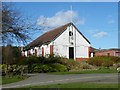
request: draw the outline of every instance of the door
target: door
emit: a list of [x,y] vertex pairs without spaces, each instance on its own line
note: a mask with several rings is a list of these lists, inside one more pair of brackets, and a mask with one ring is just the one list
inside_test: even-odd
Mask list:
[[74,47],[69,47],[69,59],[74,59]]

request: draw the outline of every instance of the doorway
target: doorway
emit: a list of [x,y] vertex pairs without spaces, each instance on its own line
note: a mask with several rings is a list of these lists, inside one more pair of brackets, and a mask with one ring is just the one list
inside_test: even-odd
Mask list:
[[74,59],[74,47],[69,47],[69,59]]

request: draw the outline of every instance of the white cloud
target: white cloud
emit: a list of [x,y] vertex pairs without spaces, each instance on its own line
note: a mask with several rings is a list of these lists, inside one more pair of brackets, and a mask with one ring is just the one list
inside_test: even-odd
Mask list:
[[68,10],[69,11],[60,11],[56,13],[53,17],[49,17],[41,16],[38,18],[37,23],[39,26],[44,27],[44,29],[49,30],[47,29],[51,29],[57,27],[58,27],[67,23],[71,22],[71,16],[72,18],[73,23],[81,25],[84,25],[85,21],[85,19],[80,19],[77,12]]
[[102,38],[108,35],[108,33],[103,31],[93,34],[93,37],[96,38]]

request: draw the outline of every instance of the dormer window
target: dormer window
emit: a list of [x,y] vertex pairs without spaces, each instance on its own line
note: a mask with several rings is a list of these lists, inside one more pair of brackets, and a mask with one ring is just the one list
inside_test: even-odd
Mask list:
[[69,31],[69,36],[73,36],[73,32],[71,31]]

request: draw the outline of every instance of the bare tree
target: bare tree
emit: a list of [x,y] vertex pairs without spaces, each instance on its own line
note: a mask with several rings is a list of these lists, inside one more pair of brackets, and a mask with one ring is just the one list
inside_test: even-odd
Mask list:
[[2,40],[3,44],[19,43],[21,43],[21,42],[25,44],[27,39],[30,39],[30,32],[33,32],[35,30],[41,30],[41,29],[37,27],[35,22],[31,21],[29,20],[31,19],[25,18],[24,19],[20,12],[13,7],[13,5],[4,3],[2,3],[2,33],[1,31],[2,35]]

